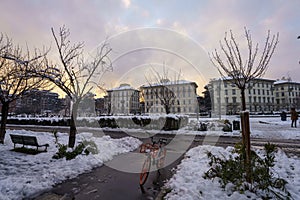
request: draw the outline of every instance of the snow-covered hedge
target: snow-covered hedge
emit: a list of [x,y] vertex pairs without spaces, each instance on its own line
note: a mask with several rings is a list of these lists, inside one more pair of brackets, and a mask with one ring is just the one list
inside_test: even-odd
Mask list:
[[[113,116],[91,117],[78,117],[76,124],[77,126],[84,127],[119,128],[141,128],[145,129],[168,130],[177,130],[182,127],[187,125],[188,121],[188,116],[184,115],[175,115],[162,115],[140,116]],[[55,117],[57,118],[8,118],[8,124],[29,125],[55,126],[70,126],[70,118],[61,118]]]

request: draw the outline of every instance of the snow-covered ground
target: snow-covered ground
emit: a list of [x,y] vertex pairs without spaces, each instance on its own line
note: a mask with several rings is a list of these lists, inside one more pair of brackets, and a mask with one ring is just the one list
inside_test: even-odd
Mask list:
[[[0,199],[5,200],[22,199],[40,191],[51,188],[55,184],[59,183],[66,179],[75,177],[82,173],[89,171],[93,168],[100,166],[106,161],[113,159],[114,156],[119,154],[128,152],[138,148],[141,143],[140,140],[130,137],[119,139],[112,139],[108,136],[94,138],[91,133],[82,133],[77,136],[77,141],[88,140],[94,141],[97,145],[99,154],[81,155],[72,160],[59,159],[57,160],[51,158],[57,151],[54,136],[49,133],[25,131],[16,130],[12,131],[8,130],[5,140],[5,144],[0,146],[0,150],[1,154],[0,159]],[[13,134],[32,135],[37,137],[39,143],[43,144],[47,143],[50,145],[47,152],[34,155],[29,155],[12,151],[13,145],[8,134]],[[68,133],[58,133],[58,143],[67,144],[68,138]]]
[[[220,153],[226,156],[229,154],[232,147],[225,149],[221,147],[209,146],[204,146],[196,147],[187,152],[185,157],[186,157],[178,167],[176,173],[166,185],[166,187],[172,190],[167,196],[167,199],[173,200],[182,199],[194,200],[195,199],[231,199],[233,200],[260,199],[252,193],[241,194],[237,192],[231,194],[228,188],[224,191],[221,187],[217,179],[213,181],[204,179],[203,175],[209,168],[208,164],[209,160],[206,155],[207,151],[211,151],[215,155],[220,155]],[[262,118],[250,118],[251,128],[251,137],[255,138],[286,139],[300,139],[300,125],[298,121],[298,128],[291,128],[291,120],[281,121],[280,118]],[[291,194],[294,199],[300,199],[300,157],[288,157],[283,151],[279,150],[276,154],[276,164],[274,168],[275,172],[282,178],[288,181],[287,189]],[[234,136],[240,134],[236,131],[227,133],[219,131],[205,131],[201,134],[213,134]]]
[[[298,128],[291,128],[291,120],[287,119],[287,121],[281,121],[279,117],[250,117],[250,129],[252,138],[289,139],[300,139],[300,122],[297,123]],[[153,130],[133,129],[123,128],[117,129],[103,128],[106,130],[115,131],[119,131],[120,129],[125,132],[131,133],[136,132],[146,132],[154,134],[158,133],[169,134],[177,134],[202,135],[227,136],[235,137],[236,136],[240,136],[241,134],[239,130],[234,130],[231,132],[222,132],[222,125],[225,119],[231,122],[235,120],[240,122],[240,118],[233,116],[223,116],[221,120],[214,118],[200,118],[199,121],[203,123],[208,123],[208,131],[194,131],[193,128],[196,123],[197,119],[195,118],[190,118],[188,126],[182,128],[182,129],[174,131],[163,131]]]
[[[77,136],[77,141],[88,140],[92,140],[96,143],[100,153],[95,155],[91,154],[87,156],[83,155],[77,157],[73,160],[67,161],[63,159],[56,160],[51,158],[57,152],[54,136],[50,133],[25,131],[16,130],[12,131],[8,130],[4,145],[0,145],[0,200],[13,199],[21,199],[43,190],[51,188],[55,184],[59,183],[66,179],[74,177],[95,167],[100,166],[106,161],[111,160],[116,155],[134,150],[141,144],[140,140],[130,137],[119,139],[112,139],[108,136],[98,137],[94,137],[92,133],[82,133]],[[188,152],[188,158],[184,160],[180,166],[178,171],[167,185],[173,189],[167,198],[175,199],[248,199],[245,195],[235,193],[228,197],[226,191],[221,190],[217,181],[204,180],[202,177],[203,173],[208,169],[206,154],[206,150],[210,150],[213,152],[221,152],[225,154],[229,150],[211,146],[201,146],[193,149]],[[300,125],[296,128],[290,128],[290,120],[286,121],[281,121],[279,117],[263,118],[251,118],[251,137],[282,139],[300,139]],[[289,181],[288,189],[292,194],[295,200],[300,197],[300,158],[288,158],[281,150],[277,155],[277,163],[275,169],[278,174]],[[8,134],[24,134],[37,136],[39,143],[49,143],[50,145],[48,152],[35,155],[28,155],[11,151],[13,145]],[[147,130],[147,132],[154,133],[162,132],[172,134],[192,134],[209,135],[240,136],[240,131],[226,132],[222,132],[217,119],[207,118],[200,118],[202,122],[210,123],[208,131],[193,131],[191,127],[186,127],[177,131],[167,131]],[[68,133],[58,133],[60,143],[67,144],[68,138]],[[145,130],[139,129],[121,129],[126,132],[142,132]],[[226,116],[222,119],[235,120],[239,120],[239,118]],[[253,195],[251,199],[257,199]],[[197,119],[190,119],[191,122]]]
[[[204,174],[209,168],[208,164],[209,160],[206,154],[208,150],[215,155],[221,155],[228,156],[232,147],[229,147],[225,149],[221,147],[209,146],[198,146],[188,151],[185,158],[178,167],[176,174],[166,183],[165,187],[172,190],[168,195],[167,193],[166,199],[173,200],[198,200],[202,199],[237,200],[247,200],[251,199],[254,200],[261,199],[254,194],[246,191],[244,195],[237,192],[232,193],[230,189],[230,184],[223,190],[220,186],[218,179],[211,180],[202,178]],[[276,164],[274,167],[275,174],[278,174],[278,176],[285,179],[288,183],[286,187],[287,188],[294,200],[300,199],[300,160],[298,157],[288,158],[285,153],[279,150],[276,154]]]

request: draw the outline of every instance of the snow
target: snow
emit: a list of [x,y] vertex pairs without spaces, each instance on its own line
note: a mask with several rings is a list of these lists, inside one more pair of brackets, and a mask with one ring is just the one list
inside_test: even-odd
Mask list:
[[[230,185],[228,184],[224,192],[217,179],[213,180],[207,180],[203,178],[204,173],[209,169],[208,160],[206,153],[210,151],[215,155],[219,155],[221,154],[227,157],[233,147],[228,147],[226,148],[206,145],[193,148],[186,153],[185,158],[178,167],[175,175],[164,186],[173,190],[168,194],[166,199],[172,200],[183,199],[227,199],[238,200],[249,199],[259,199],[255,194],[248,192],[241,194],[237,192],[231,193],[229,189]],[[287,121],[281,121],[279,117],[250,117],[251,135],[252,138],[281,139],[300,139],[300,122],[297,128],[291,128],[291,122],[288,118]],[[274,167],[275,172],[282,178],[288,181],[287,189],[295,200],[300,198],[300,161],[299,157],[288,157],[283,151],[279,150],[276,154],[276,164]],[[223,132],[219,130],[197,131],[189,131],[189,134],[217,135],[230,136],[238,136],[240,135],[239,131],[227,132]],[[218,124],[218,119],[206,119],[200,119],[200,121],[204,121],[207,123]],[[230,121],[236,120],[240,120],[239,118],[232,116],[221,117],[226,118]],[[191,119],[190,122],[192,122],[197,119]]]
[[122,84],[118,87],[117,87],[107,90],[110,91],[115,91],[130,90],[136,90],[134,91],[138,90],[132,87],[128,84]]
[[[165,187],[172,190],[168,195],[167,193],[166,199],[173,200],[181,199],[180,200],[212,199],[229,200],[259,199],[259,197],[254,194],[246,191],[244,195],[237,192],[232,193],[230,190],[231,185],[229,183],[225,189],[225,190],[222,189],[217,179],[212,180],[203,178],[204,173],[209,169],[208,160],[206,153],[209,151],[216,155],[223,155],[227,157],[230,154],[233,147],[228,147],[225,149],[222,147],[218,147],[205,145],[196,147],[190,150],[186,153],[185,158],[178,167],[176,174],[166,183]],[[300,162],[299,158],[288,158],[283,151],[279,150],[276,154],[276,162],[274,169],[278,175],[288,181],[287,188],[293,198],[296,199],[300,197]]]
[[179,80],[175,81],[171,81],[163,82],[148,84],[140,86],[143,88],[151,87],[160,86],[175,85],[190,84],[196,84],[196,83],[191,81],[185,80]]
[[[299,129],[300,127],[300,123],[298,120],[298,128],[291,128],[291,121],[288,117],[286,121],[281,121],[280,116],[274,117],[256,117],[250,116],[250,130],[252,138],[264,138],[269,139],[267,138],[282,139],[300,139],[300,133]],[[208,127],[208,131],[195,131],[191,130],[187,131],[187,129],[192,129],[192,127],[186,127],[180,130],[177,134],[181,134],[200,135],[212,135],[227,136],[236,137],[241,135],[239,130],[235,130],[231,132],[225,132],[221,131],[221,125],[225,119],[229,120],[232,124],[232,121],[240,121],[240,117],[231,116],[222,117],[221,121],[215,118],[201,118],[199,121],[203,123],[207,123],[211,128]],[[194,124],[197,122],[196,119],[190,119],[188,124]]]
[[[50,188],[55,184],[62,182],[64,180],[75,177],[79,174],[92,170],[93,168],[101,166],[105,162],[111,160],[116,155],[129,152],[139,147],[141,143],[139,140],[131,137],[127,137],[119,139],[113,139],[108,136],[98,137],[93,137],[91,133],[82,133],[77,135],[77,142],[85,140],[93,140],[97,145],[99,154],[79,155],[74,160],[57,159],[52,159],[52,156],[57,152],[57,148],[54,142],[55,141],[54,137],[51,133],[27,131],[23,130],[8,130],[4,145],[0,145],[0,150],[1,154],[0,161],[0,200],[9,200],[25,198],[39,192]],[[13,134],[32,135],[37,137],[39,143],[42,144],[48,143],[50,145],[47,152],[34,155],[29,155],[12,151],[13,145],[8,134]],[[68,138],[68,133],[58,133],[58,143],[67,144]]]
[[[138,140],[130,137],[119,139],[112,139],[108,136],[98,137],[93,137],[93,134],[88,132],[82,133],[77,136],[77,142],[84,140],[91,140],[96,143],[100,153],[95,155],[81,155],[72,160],[67,161],[64,159],[56,160],[51,158],[57,151],[52,133],[34,132],[22,130],[7,130],[7,134],[5,140],[5,144],[0,146],[0,200],[17,199],[22,199],[51,188],[54,185],[67,179],[75,177],[82,173],[89,171],[96,167],[100,166],[105,162],[114,158],[114,156],[122,153],[126,153],[135,149],[142,143]],[[250,199],[257,199],[256,195],[247,193],[245,194],[234,193],[228,196],[229,192],[221,189],[217,180],[206,180],[202,178],[203,173],[208,170],[208,160],[206,153],[208,150],[215,154],[229,155],[231,147],[225,148],[205,145],[191,149],[185,156],[176,173],[166,186],[172,188],[172,192],[167,195],[168,199],[249,199],[247,196],[251,197]],[[250,117],[251,138],[282,139],[300,139],[300,123],[297,128],[291,128],[291,122],[288,117],[287,121],[281,121],[279,116],[275,117]],[[276,173],[281,177],[289,181],[287,189],[296,200],[300,195],[300,159],[297,157],[289,157],[280,150],[276,156],[277,162],[275,166]],[[198,123],[196,118],[189,118],[189,126],[183,128],[177,131],[168,131],[148,130],[145,132],[154,134],[161,133],[176,134],[226,136],[235,137],[240,136],[240,131],[227,132],[223,132],[221,125],[225,118],[231,122],[241,118],[234,116],[222,116],[222,121],[215,118],[200,118],[199,121],[208,124],[208,131],[193,131],[194,125]],[[21,134],[37,136],[39,143],[44,144],[49,142],[48,152],[35,155],[28,155],[11,151],[13,145],[8,134]],[[68,138],[68,133],[58,133],[60,143],[67,144]],[[122,128],[121,130],[128,133],[146,131],[142,129],[134,129]],[[87,130],[103,130],[100,128],[84,128]],[[118,131],[120,129],[111,129],[105,128],[104,130],[113,130]]]

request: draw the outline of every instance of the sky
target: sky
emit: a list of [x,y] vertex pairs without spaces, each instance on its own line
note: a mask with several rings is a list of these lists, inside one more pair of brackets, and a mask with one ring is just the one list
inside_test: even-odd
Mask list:
[[267,72],[264,77],[275,80],[284,77],[291,77],[293,81],[300,81],[299,61],[300,57],[300,40],[296,40],[300,33],[299,13],[300,0],[268,0],[264,1],[256,0],[189,0],[183,1],[167,0],[163,1],[159,0],[54,0],[49,1],[35,0],[0,0],[0,31],[12,38],[15,43],[33,48],[51,47],[50,57],[54,60],[58,58],[51,32],[51,26],[57,31],[63,24],[70,29],[71,34],[70,38],[71,42],[85,42],[85,51],[90,56],[103,41],[107,40],[113,50],[110,56],[114,70],[97,81],[107,88],[117,87],[122,83],[130,83],[133,87],[138,87],[146,83],[146,79],[150,80],[154,73],[167,68],[168,76],[174,79],[180,73],[180,79],[195,81],[198,85],[198,93],[201,94],[203,87],[212,78],[220,77],[217,70],[210,61],[208,55],[216,49],[220,49],[220,42],[224,37],[226,32],[232,31],[240,45],[243,46],[245,39],[244,27],[250,30],[253,42],[263,46],[268,30],[273,34],[279,33],[279,43],[272,58]]

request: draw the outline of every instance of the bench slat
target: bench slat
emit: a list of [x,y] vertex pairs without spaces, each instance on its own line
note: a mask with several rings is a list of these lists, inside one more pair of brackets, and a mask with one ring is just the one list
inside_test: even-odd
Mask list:
[[23,144],[26,145],[38,146],[37,139],[38,138],[30,136],[26,136],[24,137],[23,135]]
[[26,145],[34,146],[38,148],[39,147],[45,146],[46,147],[45,150],[46,151],[48,146],[50,145],[47,144],[39,145],[37,141],[37,138],[34,136],[18,135],[10,134],[11,139],[14,144],[14,148],[15,148],[15,144],[22,144],[23,146]]

